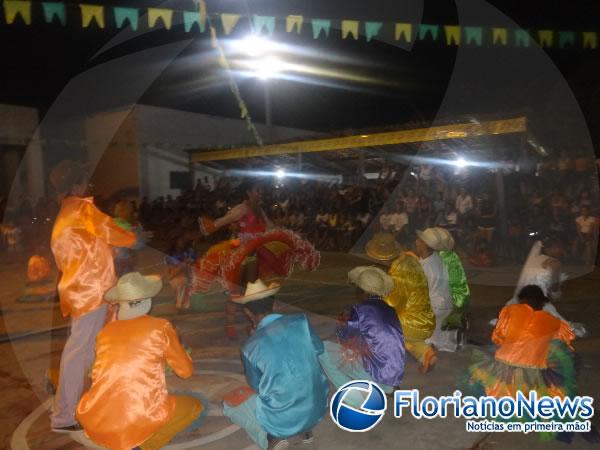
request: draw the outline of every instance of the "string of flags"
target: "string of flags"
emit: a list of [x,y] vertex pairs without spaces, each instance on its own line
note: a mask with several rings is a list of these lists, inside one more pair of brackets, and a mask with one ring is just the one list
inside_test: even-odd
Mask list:
[[[334,35],[332,27],[340,38],[357,40],[362,37],[368,42],[378,37],[388,37],[407,43],[419,41],[436,41],[451,46],[467,45],[472,46],[511,46],[527,48],[534,42],[545,48],[559,48],[598,49],[600,32],[544,29],[532,30],[494,27],[426,24],[418,24],[399,22],[365,21],[348,19],[336,20],[324,18],[307,18],[301,15],[289,15],[284,18],[262,15],[251,16],[229,13],[206,14],[198,10],[177,10],[166,8],[141,8],[57,2],[34,2],[27,0],[3,0],[4,22],[9,25],[20,23],[30,26],[34,17],[43,18],[43,23],[50,24],[56,23],[63,27],[74,22],[84,28],[107,28],[110,24],[121,30],[127,26],[136,31],[142,27],[172,29],[173,25],[182,25],[186,34],[196,30],[201,33],[206,32],[208,15],[225,36],[232,33],[240,26],[241,19],[249,20],[255,32],[266,35],[273,35],[276,31],[291,34],[310,33],[314,39],[330,38]],[[32,11],[40,7],[41,11]]]

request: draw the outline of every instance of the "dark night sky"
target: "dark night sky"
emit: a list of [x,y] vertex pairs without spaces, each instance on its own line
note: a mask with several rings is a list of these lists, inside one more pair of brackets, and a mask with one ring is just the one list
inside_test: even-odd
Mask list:
[[[312,56],[296,57],[298,62],[349,73],[374,77],[382,82],[378,85],[334,81],[332,86],[320,86],[314,83],[324,81],[313,77],[310,84],[286,80],[270,80],[274,124],[286,126],[327,131],[374,127],[434,118],[443,100],[458,62],[456,47],[448,47],[442,42],[419,42],[411,49],[401,48],[384,33],[382,41],[366,43],[363,37],[358,41],[340,39],[338,30],[332,29],[330,39],[313,40],[307,23],[302,36],[287,36],[281,31],[285,24],[278,22],[276,35],[295,47],[313,52]],[[180,25],[171,30],[141,33],[92,60],[94,54],[118,33],[110,19],[106,30],[80,29],[79,16],[75,5],[68,10],[70,26],[43,25],[40,5],[34,6],[34,26],[0,24],[0,45],[3,60],[0,90],[0,102],[37,106],[44,113],[69,80],[92,66],[132,52],[189,38]],[[467,70],[458,85],[461,90],[452,112],[466,114],[489,114],[548,109],[546,99],[551,97],[557,81],[541,74],[537,93],[530,93],[528,86],[536,85],[537,76],[532,76],[532,49],[462,47],[460,60],[477,61],[477,66]],[[477,11],[479,0],[462,0],[456,4],[449,0],[364,2],[322,1],[248,0],[246,4],[249,12],[284,17],[290,14],[302,14],[309,17],[345,18],[447,24],[505,26],[497,15]],[[192,33],[195,40],[161,75],[140,100],[144,103],[237,118],[238,109],[227,85],[219,74],[206,34]],[[522,1],[489,2],[523,28],[544,28],[582,31],[599,30],[600,2],[572,0]],[[593,51],[555,49],[546,51],[574,93],[591,130],[596,150],[600,145],[600,90],[600,49]],[[255,120],[264,121],[262,82],[252,79],[240,79],[240,90]],[[108,5],[166,6],[176,9],[193,9],[192,0],[165,2],[104,1]],[[244,2],[239,0],[208,1],[208,12],[245,12]],[[483,69],[504,62],[513,66],[503,77],[513,79],[499,88]],[[119,106],[119,97],[108,100],[106,106]],[[236,28],[241,36],[247,24],[241,24]],[[459,13],[459,9],[476,11],[472,15]],[[332,56],[344,60],[337,63]]]

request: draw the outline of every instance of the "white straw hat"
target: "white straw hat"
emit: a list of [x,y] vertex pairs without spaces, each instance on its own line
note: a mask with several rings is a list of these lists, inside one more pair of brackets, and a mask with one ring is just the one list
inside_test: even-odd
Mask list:
[[105,296],[105,300],[109,302],[134,302],[150,298],[158,294],[162,288],[162,281],[160,275],[154,275],[144,276],[137,272],[132,272],[124,275],[118,280],[117,284],[106,292]]
[[366,293],[373,294],[383,297],[390,295],[394,288],[394,281],[389,275],[379,268],[372,266],[360,266],[351,270],[348,274],[348,278],[350,282],[358,287]]
[[435,227],[435,230],[440,234],[441,238],[441,246],[440,250],[449,251],[453,250],[455,243],[454,239],[452,235],[447,229],[440,227]]
[[254,301],[269,297],[274,295],[280,290],[281,286],[280,284],[274,282],[267,286],[262,280],[258,279],[255,283],[248,282],[245,292],[243,296],[233,297],[230,299],[234,302],[240,304],[245,304]]
[[443,247],[443,239],[441,233],[437,229],[433,228],[428,228],[423,231],[416,231],[417,236],[423,241],[427,244],[427,246],[436,251],[443,250],[442,245]]

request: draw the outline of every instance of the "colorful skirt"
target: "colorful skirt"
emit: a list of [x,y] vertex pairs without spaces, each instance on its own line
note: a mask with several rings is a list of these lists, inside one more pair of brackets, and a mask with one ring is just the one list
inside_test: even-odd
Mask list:
[[[541,369],[514,366],[497,360],[492,356],[474,349],[472,363],[465,374],[461,377],[458,384],[463,396],[490,396],[498,398],[507,396],[515,398],[517,391],[521,391],[527,397],[530,391],[536,391],[539,397],[546,396],[571,397],[577,395],[575,360],[574,352],[562,341],[555,340],[551,342],[547,359],[547,368]],[[556,437],[556,433],[539,433],[541,440],[551,440]],[[530,422],[536,419],[530,417],[513,418],[512,421]],[[557,416],[546,421],[565,421]]]
[[248,257],[256,257],[258,261],[259,277],[264,280],[274,277],[285,277],[290,276],[296,267],[309,271],[314,270],[320,265],[320,253],[307,241],[289,230],[277,229],[255,235],[252,239],[244,242],[237,240],[223,242],[211,247],[204,256],[197,261],[193,269],[192,292],[208,292],[211,286],[215,283],[230,292],[237,292],[240,288],[241,269]]

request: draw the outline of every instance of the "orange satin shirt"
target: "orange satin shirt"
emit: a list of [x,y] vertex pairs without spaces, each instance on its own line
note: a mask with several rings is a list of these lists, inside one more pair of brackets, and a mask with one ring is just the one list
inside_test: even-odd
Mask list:
[[92,198],[71,197],[64,198],[52,231],[51,247],[59,270],[62,274],[58,287],[62,315],[77,317],[95,310],[101,305],[105,292],[117,282],[113,262],[113,252],[111,246],[122,247],[132,247],[136,240],[135,234],[125,230],[115,224],[110,216],[104,214],[94,206]]
[[494,353],[497,360],[516,366],[528,368],[547,368],[546,362],[550,341],[556,339],[562,340],[568,345],[574,340],[575,336],[568,324],[544,311],[537,311],[526,304],[517,304],[504,307],[501,311],[498,322],[492,334],[492,340],[501,347]]
[[191,376],[193,369],[192,361],[182,346],[172,324],[167,320],[146,315],[134,319],[111,322],[102,329],[96,338],[96,359],[91,373],[92,383],[91,388],[82,396],[77,409],[77,418],[88,436],[97,443],[114,450],[127,450],[140,445],[156,432],[169,420],[175,409],[175,397],[168,395],[165,379],[165,363],[169,364],[176,374],[183,378]]

